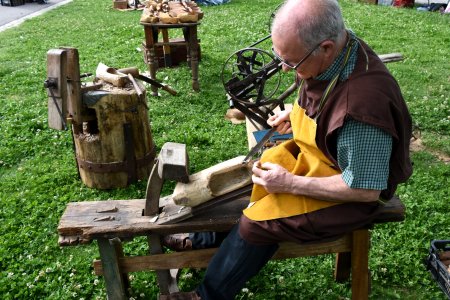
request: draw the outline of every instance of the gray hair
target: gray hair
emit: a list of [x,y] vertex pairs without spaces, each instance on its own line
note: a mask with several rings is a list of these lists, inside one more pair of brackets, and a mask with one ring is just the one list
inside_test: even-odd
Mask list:
[[[340,7],[336,0],[287,0],[277,12],[272,27],[272,34],[275,33],[284,35],[284,33],[291,30],[295,30],[301,44],[307,48],[312,48],[324,40],[330,40],[337,42],[345,36],[343,34],[345,27]],[[306,6],[310,8],[309,12],[304,10]]]

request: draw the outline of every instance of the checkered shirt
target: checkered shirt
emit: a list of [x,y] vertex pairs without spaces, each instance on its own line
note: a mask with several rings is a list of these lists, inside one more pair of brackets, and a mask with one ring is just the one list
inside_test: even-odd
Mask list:
[[383,190],[387,188],[387,182],[389,174],[389,165],[392,148],[392,137],[386,132],[374,126],[350,119],[346,121],[338,134],[337,145],[337,159],[339,167],[343,171],[341,176],[350,188],[358,188],[379,190]]

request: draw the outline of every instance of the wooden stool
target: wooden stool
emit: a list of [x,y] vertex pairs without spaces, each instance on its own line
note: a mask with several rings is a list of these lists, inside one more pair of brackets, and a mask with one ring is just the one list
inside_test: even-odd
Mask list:
[[[156,72],[159,67],[157,54],[156,50],[158,46],[162,46],[164,50],[164,62],[167,67],[172,66],[171,55],[171,46],[186,46],[187,50],[186,60],[192,72],[192,87],[194,91],[199,91],[198,73],[199,51],[199,42],[197,36],[197,26],[200,23],[183,23],[173,24],[151,23],[140,22],[144,26],[145,40],[143,45],[144,47],[144,58],[147,65],[148,63],[150,74],[150,78],[156,79]],[[184,41],[182,41],[175,39],[169,39],[169,29],[182,28]],[[158,37],[160,32],[162,33],[163,41],[158,43]],[[153,95],[157,95],[157,88],[152,86]]]

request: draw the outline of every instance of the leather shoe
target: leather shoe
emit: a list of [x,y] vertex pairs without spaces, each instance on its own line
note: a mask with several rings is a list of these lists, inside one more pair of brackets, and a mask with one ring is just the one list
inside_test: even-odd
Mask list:
[[174,293],[167,295],[159,295],[159,300],[201,300],[201,297],[196,294],[196,292],[176,292],[178,293]]
[[192,242],[189,238],[189,234],[185,233],[181,233],[183,234],[176,234],[164,236],[163,241],[162,239],[162,244],[171,250],[179,252],[184,251],[192,250]]

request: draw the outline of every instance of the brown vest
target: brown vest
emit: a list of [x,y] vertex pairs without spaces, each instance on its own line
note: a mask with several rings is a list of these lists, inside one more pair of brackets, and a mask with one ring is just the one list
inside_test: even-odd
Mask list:
[[[412,124],[409,112],[398,85],[396,81],[378,57],[364,42],[360,41],[361,45],[358,50],[358,56],[355,68],[350,76],[346,81],[338,83],[330,95],[318,120],[316,143],[326,156],[337,166],[337,137],[338,129],[342,127],[345,120],[349,118],[378,127],[392,136],[393,140],[393,147],[390,162],[390,170],[387,189],[381,192],[381,198],[390,199],[394,194],[398,184],[407,180],[412,175],[412,166],[409,155],[409,145],[412,134]],[[322,94],[329,82],[310,79],[305,82],[298,105],[306,109],[308,115],[314,118]],[[368,56],[368,64],[363,50],[361,46],[365,49]]]

